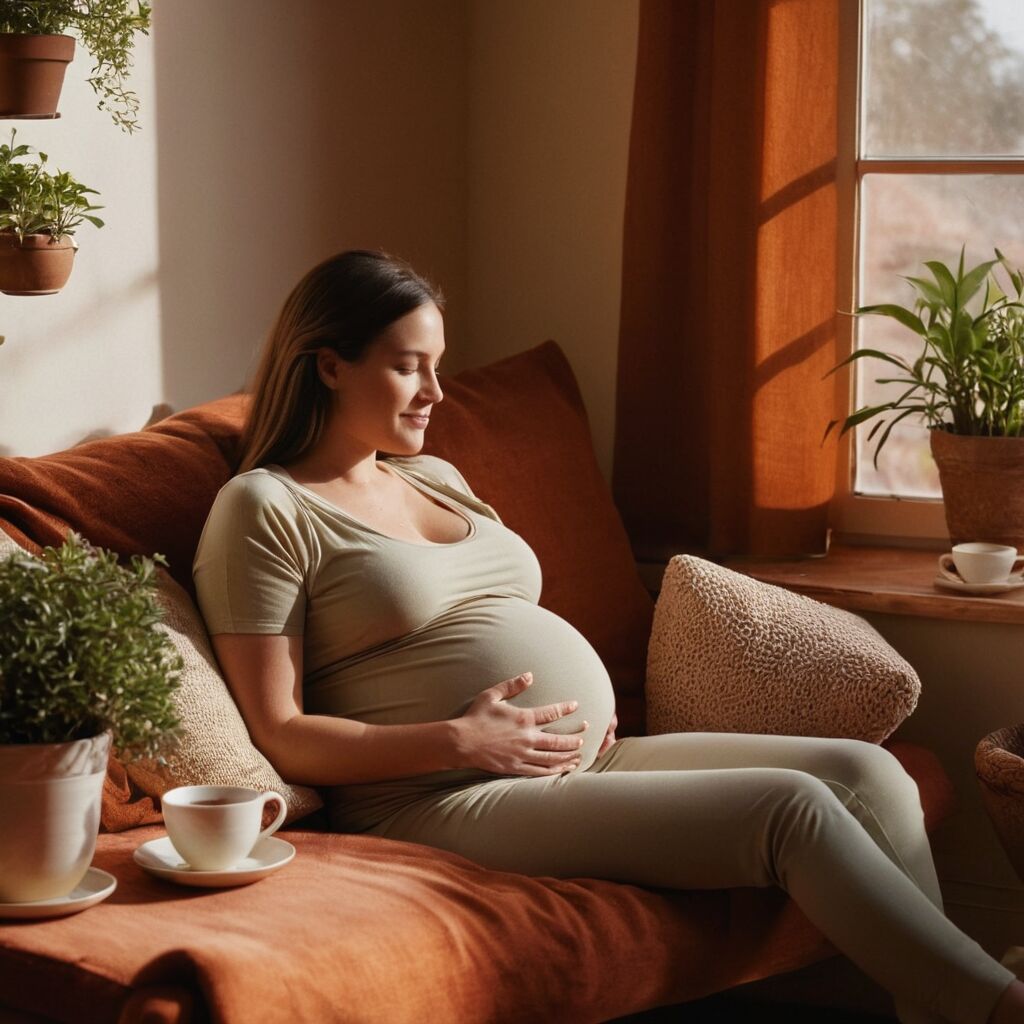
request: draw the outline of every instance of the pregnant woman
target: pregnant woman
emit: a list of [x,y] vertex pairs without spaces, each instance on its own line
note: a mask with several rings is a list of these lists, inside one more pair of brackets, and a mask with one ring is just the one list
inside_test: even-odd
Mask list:
[[256,744],[287,780],[325,788],[333,827],[428,844],[458,853],[490,868],[561,877],[596,877],[674,889],[781,886],[833,944],[892,994],[903,1024],[1024,1022],[1024,984],[945,917],[916,785],[886,749],[859,740],[721,733],[688,733],[616,739],[614,697],[608,674],[593,648],[569,623],[539,606],[542,571],[530,547],[472,492],[455,465],[420,453],[432,409],[443,400],[437,370],[445,349],[440,293],[406,264],[383,253],[355,250],[327,259],[302,278],[283,306],[258,365],[238,473],[217,494],[197,552],[193,571],[199,600],[222,669]]

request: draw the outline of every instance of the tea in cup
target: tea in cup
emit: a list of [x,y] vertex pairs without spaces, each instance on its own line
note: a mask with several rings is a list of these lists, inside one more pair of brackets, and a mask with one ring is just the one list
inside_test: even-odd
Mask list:
[[[228,870],[250,854],[258,840],[270,836],[283,824],[287,811],[284,797],[273,791],[263,792],[243,787],[197,785],[172,789],[162,796],[163,816],[169,839],[177,852],[193,870]],[[266,803],[276,800],[281,808],[272,824],[261,830],[263,810]]]
[[972,584],[1003,583],[1008,581],[1013,573],[1019,569],[1018,563],[1024,564],[1024,558],[1019,557],[1017,549],[1013,546],[984,542],[969,542],[953,546],[951,553],[946,553],[939,557],[939,566],[942,575],[950,580]]

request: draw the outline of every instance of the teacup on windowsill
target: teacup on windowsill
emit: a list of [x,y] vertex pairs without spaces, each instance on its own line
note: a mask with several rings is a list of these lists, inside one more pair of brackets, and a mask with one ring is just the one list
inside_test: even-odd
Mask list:
[[941,575],[950,581],[971,584],[986,584],[1009,582],[1024,564],[1024,558],[1019,557],[1016,547],[986,542],[968,542],[953,546],[951,552],[944,553],[938,560]]

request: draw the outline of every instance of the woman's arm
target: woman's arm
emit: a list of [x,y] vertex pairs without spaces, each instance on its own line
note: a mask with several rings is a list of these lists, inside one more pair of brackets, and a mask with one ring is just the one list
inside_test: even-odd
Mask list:
[[211,639],[221,667],[253,741],[283,777],[292,782],[317,786],[381,781],[450,769],[476,767],[502,774],[548,775],[572,769],[578,762],[578,749],[584,741],[575,734],[546,733],[538,727],[575,711],[575,704],[570,702],[529,709],[507,704],[505,700],[530,684],[520,676],[483,689],[464,716],[446,721],[400,725],[371,725],[340,717],[304,714],[302,706],[302,637],[258,634],[215,634]]

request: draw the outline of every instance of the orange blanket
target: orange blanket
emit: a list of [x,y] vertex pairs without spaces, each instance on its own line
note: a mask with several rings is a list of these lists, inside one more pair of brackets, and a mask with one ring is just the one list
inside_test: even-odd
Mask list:
[[286,831],[280,834],[298,847],[298,856],[282,870],[248,887],[218,890],[189,889],[149,877],[131,861],[131,851],[141,842],[164,833],[157,826],[102,836],[94,863],[118,876],[119,889],[105,902],[70,918],[0,925],[0,1002],[70,1023],[204,1020],[227,1024],[278,1024],[282,1021],[343,1021],[347,1024],[421,1024],[425,1021],[495,1022],[602,1021],[648,1007],[686,1000],[779,971],[791,970],[835,952],[779,889],[691,892],[653,891],[603,880],[538,878],[487,870],[460,856],[414,844],[365,836]]

